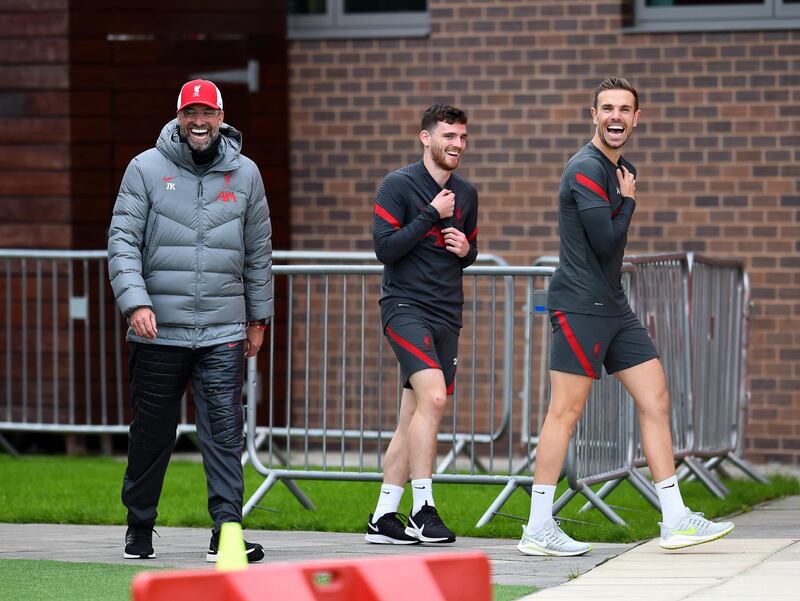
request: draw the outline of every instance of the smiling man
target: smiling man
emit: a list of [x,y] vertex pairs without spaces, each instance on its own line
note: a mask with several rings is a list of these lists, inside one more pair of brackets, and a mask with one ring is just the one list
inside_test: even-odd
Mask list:
[[602,370],[615,375],[633,397],[639,413],[643,449],[653,477],[662,510],[660,547],[674,549],[703,543],[723,537],[734,529],[731,522],[713,523],[684,507],[675,473],[669,418],[669,398],[663,369],[651,339],[629,305],[620,281],[628,229],[635,209],[636,169],[620,154],[640,118],[638,95],[627,79],[612,77],[598,84],[590,111],[595,129],[593,139],[568,160],[561,179],[559,193],[560,259],[549,288],[548,306],[553,334],[550,352],[550,405],[538,440],[530,518],[517,549],[528,555],[576,556],[590,551],[591,545],[571,539],[552,518],[554,493],[571,435],[588,399],[593,381],[602,376]]
[[[453,543],[456,535],[443,524],[434,502],[432,490],[432,471],[436,450],[438,428],[454,383],[463,304],[462,271],[477,258],[477,192],[471,184],[454,173],[467,144],[467,116],[461,109],[445,105],[433,105],[423,113],[419,138],[423,146],[423,159],[387,175],[378,189],[373,220],[373,239],[376,256],[384,265],[380,304],[383,329],[400,364],[404,384],[398,425],[387,450],[384,462],[384,478],[375,512],[369,516],[365,541],[380,544]],[[410,474],[414,504],[406,524],[398,510]]]
[[[128,460],[121,491],[128,522],[124,552],[125,559],[154,559],[152,539],[159,498],[175,438],[180,400],[190,379],[196,411],[196,426],[207,480],[208,510],[214,524],[206,560],[216,562],[221,524],[242,521],[243,472],[241,462],[243,443],[243,411],[241,401],[245,358],[257,354],[273,310],[271,270],[271,224],[263,182],[257,166],[241,153],[242,135],[224,121],[222,96],[214,82],[196,79],[183,85],[178,96],[176,118],[165,125],[154,147],[133,158],[125,172],[113,212],[108,243],[109,273],[117,304],[129,323],[129,374],[133,420],[130,426]],[[259,561],[265,556],[261,545],[247,542],[248,561]]]

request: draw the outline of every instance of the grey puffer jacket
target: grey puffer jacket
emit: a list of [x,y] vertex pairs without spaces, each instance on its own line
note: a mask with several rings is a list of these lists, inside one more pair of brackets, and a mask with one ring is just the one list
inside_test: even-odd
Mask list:
[[109,272],[112,287],[119,309],[127,317],[138,307],[152,307],[159,331],[155,340],[138,337],[129,327],[128,341],[196,348],[244,339],[247,321],[272,318],[273,310],[273,288],[271,276],[271,227],[265,191],[260,173],[254,162],[241,154],[242,136],[236,129],[226,124],[221,125],[218,155],[204,171],[197,171],[189,147],[179,139],[177,120],[172,120],[163,127],[155,147],[135,156],[126,170],[113,211],[108,242]]

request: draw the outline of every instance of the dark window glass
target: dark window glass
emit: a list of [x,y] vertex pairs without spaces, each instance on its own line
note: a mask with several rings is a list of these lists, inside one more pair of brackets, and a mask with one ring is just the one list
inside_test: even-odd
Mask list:
[[743,5],[747,4],[754,5],[763,5],[765,0],[646,0],[646,5],[650,7],[679,6],[697,6],[720,5]]
[[311,15],[326,14],[326,0],[288,0],[288,14],[293,15]]
[[427,0],[344,0],[344,9],[345,13],[372,13],[395,12],[423,12],[427,10]]

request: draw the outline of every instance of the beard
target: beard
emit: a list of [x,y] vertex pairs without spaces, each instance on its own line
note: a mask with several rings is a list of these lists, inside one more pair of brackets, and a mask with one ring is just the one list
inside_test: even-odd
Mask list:
[[456,158],[455,166],[447,161],[452,158],[447,156],[446,151],[448,147],[447,145],[440,145],[442,146],[431,144],[431,157],[437,166],[446,171],[452,171],[457,168],[460,155]]
[[185,140],[190,149],[196,152],[201,152],[207,149],[213,145],[219,136],[219,128],[210,128],[208,135],[203,142],[198,142],[193,139],[188,130],[188,127],[184,126],[180,126],[179,129],[180,136]]

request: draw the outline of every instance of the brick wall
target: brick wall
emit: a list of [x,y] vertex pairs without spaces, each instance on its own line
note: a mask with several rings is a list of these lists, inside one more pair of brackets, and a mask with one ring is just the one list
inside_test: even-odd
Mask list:
[[67,12],[67,0],[6,0],[0,11],[0,124],[3,134],[0,145],[0,247],[59,248],[69,247],[70,233],[69,122]]
[[539,255],[558,253],[555,197],[564,161],[593,135],[588,110],[594,85],[609,74],[624,74],[640,89],[642,120],[625,154],[639,167],[638,206],[629,240],[628,252],[692,251],[745,259],[755,299],[749,382],[753,395],[748,414],[747,455],[754,460],[800,464],[800,166],[800,31],[637,34],[622,33],[624,2],[595,0],[546,2],[431,0],[432,35],[425,39],[298,41],[289,45],[292,249],[371,249],[370,227],[375,188],[386,172],[419,158],[418,124],[421,111],[435,100],[456,104],[468,111],[470,142],[460,170],[481,191],[480,250],[500,254],[512,263],[528,264]]

